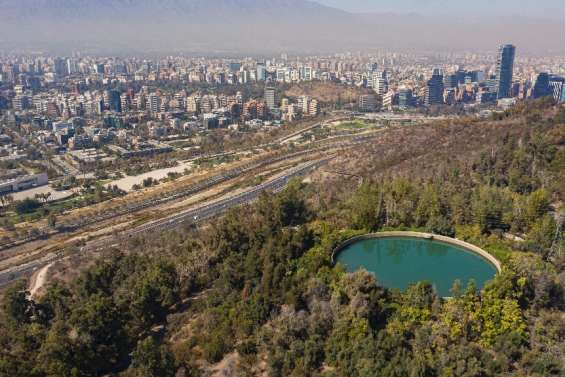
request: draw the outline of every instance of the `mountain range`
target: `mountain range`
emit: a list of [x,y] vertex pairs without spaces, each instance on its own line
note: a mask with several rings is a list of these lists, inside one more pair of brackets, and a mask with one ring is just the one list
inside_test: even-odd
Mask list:
[[556,42],[560,35],[565,35],[565,21],[541,21],[533,18],[501,17],[466,18],[457,16],[439,16],[402,13],[353,13],[308,0],[0,0],[0,49],[22,48],[45,50],[87,50],[155,52],[175,51],[209,53],[236,53],[247,54],[281,52],[320,52],[377,48],[388,48],[433,51],[473,49],[494,49],[498,43],[513,42],[525,51],[538,52],[562,52],[565,46]]
[[404,14],[409,13],[431,16],[432,15],[451,16],[464,15],[468,17],[483,17],[487,15],[498,16],[511,16],[565,19],[565,1],[561,0],[475,0],[471,1],[451,0],[318,0],[323,4],[347,10],[353,12],[387,12]]

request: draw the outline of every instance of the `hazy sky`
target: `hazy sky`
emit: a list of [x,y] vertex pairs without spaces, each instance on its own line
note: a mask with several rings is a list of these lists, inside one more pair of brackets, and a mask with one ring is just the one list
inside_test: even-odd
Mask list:
[[383,12],[397,12],[404,13],[413,12],[428,15],[439,14],[443,15],[448,14],[453,14],[461,16],[472,15],[470,16],[498,15],[502,14],[541,17],[554,18],[565,18],[565,0],[318,0],[318,2],[328,5],[351,11],[360,12],[370,11]]
[[[193,51],[218,54],[229,52],[256,53],[289,51],[326,52],[346,49],[350,51],[384,48],[424,51],[493,51],[500,43],[512,43],[517,45],[521,54],[565,54],[565,17],[565,4],[565,0],[312,0],[354,12],[396,12],[396,15],[363,14],[351,15],[283,0],[200,0],[202,7],[195,13],[190,9],[177,9],[179,0],[0,0],[0,48],[9,51],[17,48],[48,49],[66,52],[81,49],[112,51]],[[137,7],[114,13],[112,8],[135,3]],[[251,4],[250,9],[242,8],[239,4]],[[424,16],[414,16],[407,13],[416,13]],[[210,19],[215,21],[210,28]]]

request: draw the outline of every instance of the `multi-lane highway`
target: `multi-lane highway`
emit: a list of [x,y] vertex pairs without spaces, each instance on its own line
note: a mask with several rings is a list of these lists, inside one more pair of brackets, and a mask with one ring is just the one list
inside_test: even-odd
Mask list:
[[[155,231],[161,231],[175,228],[182,224],[191,223],[196,224],[220,215],[233,207],[252,202],[258,198],[265,191],[277,192],[283,189],[292,178],[304,175],[328,163],[335,156],[330,156],[302,164],[285,172],[280,176],[244,192],[236,195],[181,212],[169,217],[142,225],[132,229],[124,231],[116,235],[89,242],[79,250],[83,252],[88,252],[100,249],[119,242],[122,240]],[[41,258],[4,271],[0,272],[0,287],[10,284],[12,281],[31,274],[35,271],[68,255],[63,251],[46,255]]]
[[[202,181],[181,189],[166,194],[158,198],[152,198],[142,201],[129,203],[128,205],[110,210],[100,214],[81,218],[69,223],[62,223],[59,229],[70,230],[75,230],[122,216],[128,215],[196,194],[210,188],[261,168],[281,162],[291,160],[302,156],[311,155],[331,149],[354,146],[368,141],[375,137],[374,135],[359,136],[351,135],[344,135],[331,140],[322,140],[314,143],[307,149],[266,158],[248,163],[243,165],[220,173]],[[0,243],[0,250],[8,250],[25,243],[40,239],[45,239],[53,236],[61,231],[46,226],[31,234],[16,241],[11,241],[4,243]],[[351,140],[343,140],[349,137]]]
[[[133,213],[187,197],[206,190],[245,174],[282,162],[305,157],[316,159],[286,171],[283,175],[235,196],[229,197],[205,204],[195,208],[177,213],[169,217],[148,223],[132,229],[127,229],[116,235],[87,242],[79,251],[87,252],[107,247],[128,238],[137,236],[152,231],[157,231],[171,229],[185,223],[198,223],[222,214],[229,209],[242,204],[252,202],[264,191],[280,191],[289,181],[293,177],[302,175],[327,163],[332,157],[327,157],[320,159],[319,155],[344,148],[349,148],[369,142],[377,137],[376,133],[370,134],[341,136],[331,140],[323,140],[311,143],[307,149],[266,158],[256,161],[222,172],[203,181],[160,197],[130,204],[122,208],[118,208],[111,212],[91,217],[76,223],[68,224],[72,228],[79,229],[86,226]],[[37,259],[6,270],[0,271],[0,288],[21,277],[29,275],[42,267],[68,256],[71,251],[77,252],[76,247],[43,255]]]

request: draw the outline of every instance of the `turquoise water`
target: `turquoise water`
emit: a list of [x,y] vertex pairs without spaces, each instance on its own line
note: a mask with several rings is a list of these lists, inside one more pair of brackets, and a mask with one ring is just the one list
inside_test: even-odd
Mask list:
[[345,248],[336,255],[336,262],[344,265],[349,273],[363,268],[375,274],[380,285],[390,288],[396,288],[404,290],[411,284],[421,281],[427,281],[432,283],[438,295],[446,297],[451,295],[450,290],[455,280],[459,279],[464,289],[470,279],[474,279],[478,288],[482,288],[485,282],[492,279],[497,273],[496,267],[479,255],[460,247],[434,240],[405,237],[384,237],[359,241]]

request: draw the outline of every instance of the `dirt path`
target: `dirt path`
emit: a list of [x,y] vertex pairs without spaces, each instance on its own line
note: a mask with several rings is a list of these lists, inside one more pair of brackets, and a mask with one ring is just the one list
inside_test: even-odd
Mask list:
[[29,290],[31,298],[33,299],[40,289],[42,288],[46,281],[47,277],[48,271],[52,264],[48,264],[35,273],[30,280],[29,286]]

